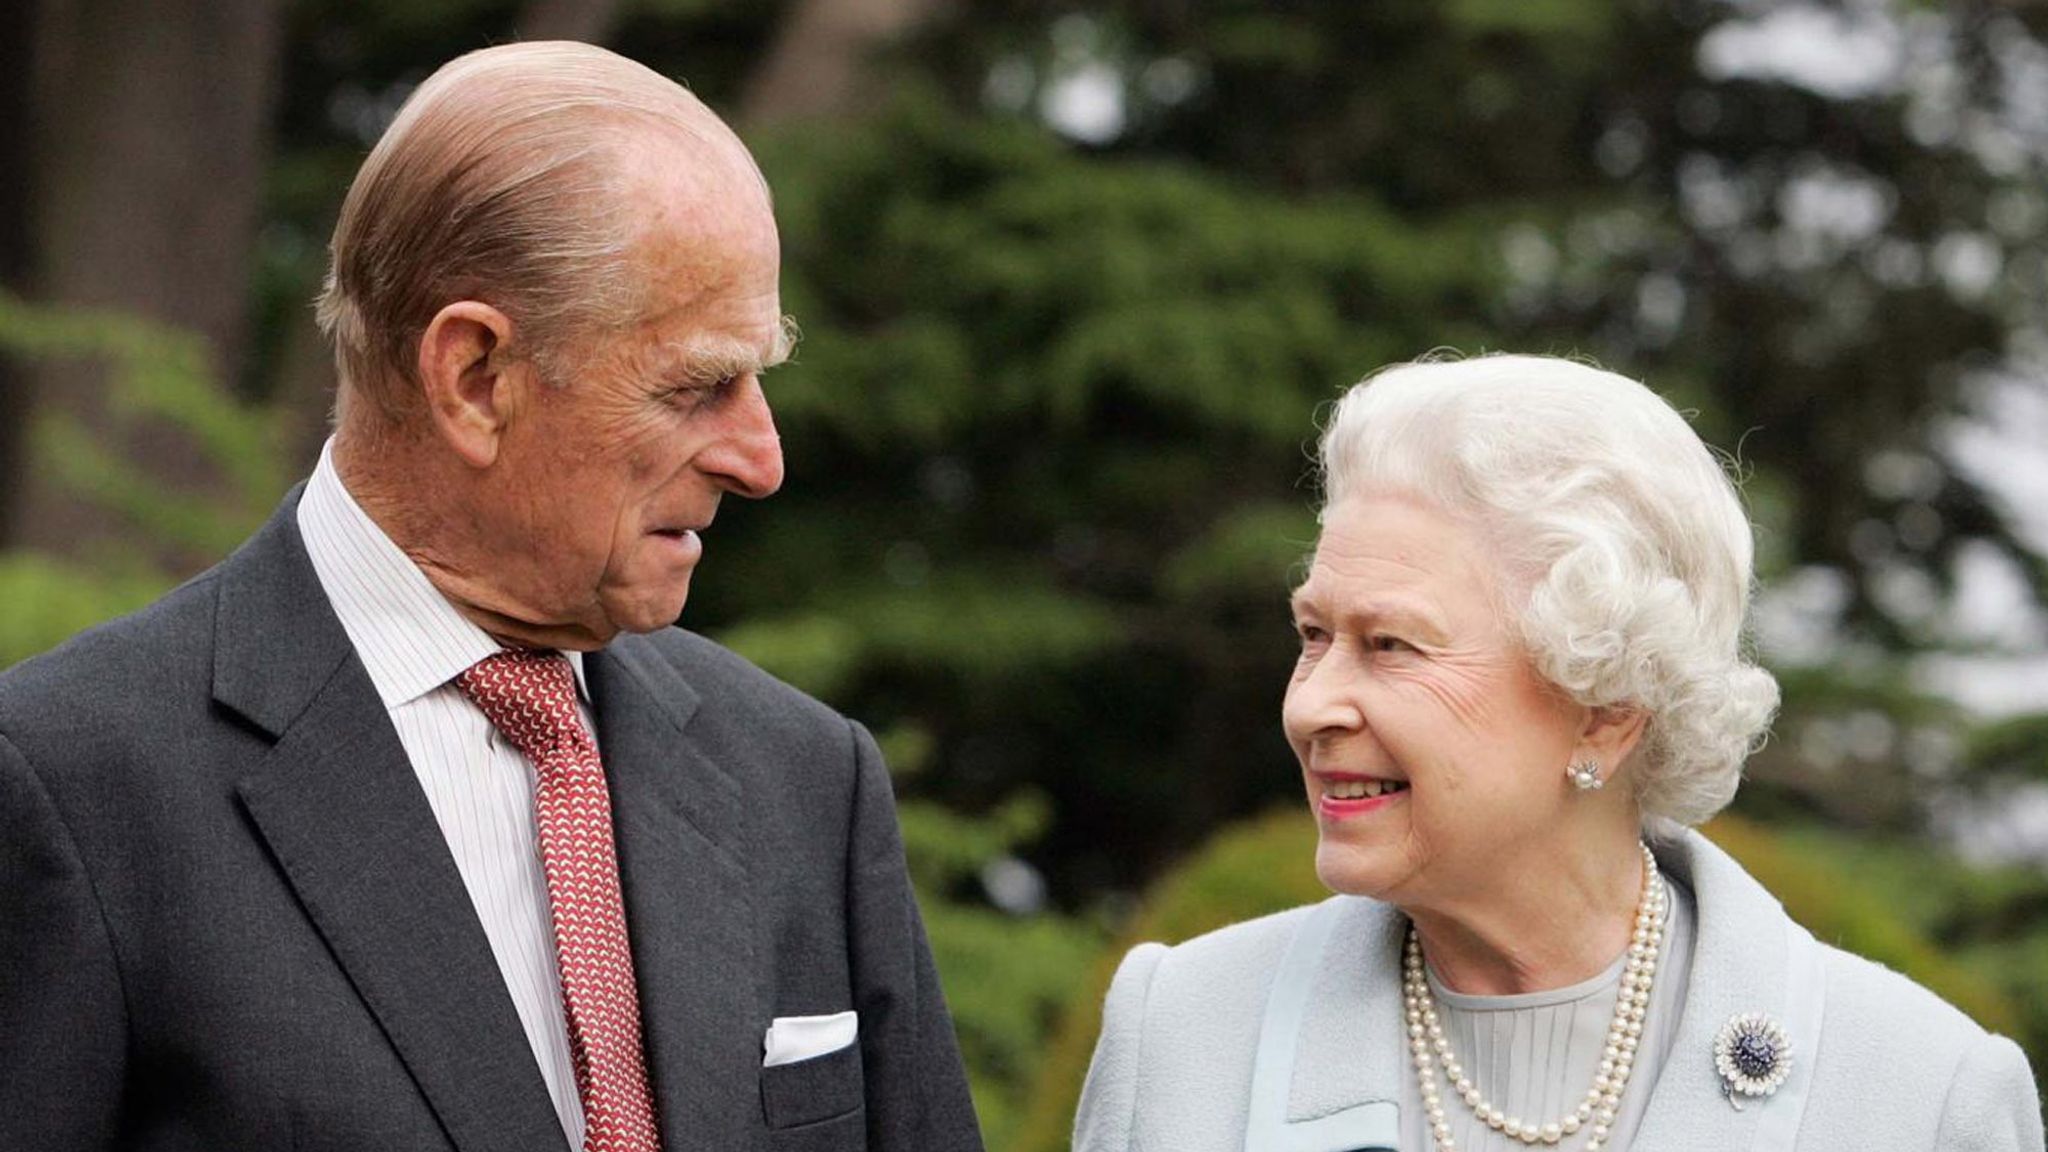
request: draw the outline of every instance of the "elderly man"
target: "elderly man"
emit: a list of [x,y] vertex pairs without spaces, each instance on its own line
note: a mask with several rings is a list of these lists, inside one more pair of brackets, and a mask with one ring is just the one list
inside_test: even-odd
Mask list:
[[759,376],[788,352],[769,195],[746,149],[680,86],[585,45],[527,44],[466,55],[422,84],[362,168],[340,216],[321,317],[336,342],[341,383],[337,432],[308,483],[235,556],[155,605],[0,676],[0,1149],[496,1150],[974,1149],[980,1146],[959,1057],[904,868],[885,768],[865,731],[703,639],[672,628],[722,496],[766,497],[780,485],[783,460]]

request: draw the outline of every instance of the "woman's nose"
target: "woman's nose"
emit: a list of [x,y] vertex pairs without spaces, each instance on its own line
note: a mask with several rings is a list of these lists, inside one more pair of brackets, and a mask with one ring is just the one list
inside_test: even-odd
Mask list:
[[1290,683],[1283,704],[1283,725],[1290,738],[1300,741],[1357,730],[1363,726],[1364,719],[1356,694],[1360,670],[1355,663],[1334,646]]

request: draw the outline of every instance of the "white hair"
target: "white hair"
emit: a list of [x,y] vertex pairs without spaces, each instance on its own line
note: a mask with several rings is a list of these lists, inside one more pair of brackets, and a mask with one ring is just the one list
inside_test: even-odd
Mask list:
[[1492,356],[1391,366],[1350,388],[1337,405],[1319,445],[1326,510],[1356,494],[1389,493],[1417,496],[1472,522],[1498,558],[1510,610],[1537,671],[1581,705],[1638,707],[1649,719],[1629,774],[1645,820],[1698,824],[1725,806],[1736,791],[1744,760],[1760,743],[1779,700],[1777,683],[1745,653],[1744,626],[1753,575],[1753,535],[1730,474],[1679,413],[1641,383],[1579,363],[1541,356]]

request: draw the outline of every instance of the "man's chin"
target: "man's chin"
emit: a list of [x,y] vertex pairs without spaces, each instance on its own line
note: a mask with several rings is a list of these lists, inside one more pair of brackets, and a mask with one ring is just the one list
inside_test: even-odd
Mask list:
[[681,616],[688,593],[688,584],[686,580],[681,586],[658,595],[643,595],[615,605],[606,605],[609,624],[613,635],[606,635],[600,645],[619,632],[641,634],[658,631],[676,624]]

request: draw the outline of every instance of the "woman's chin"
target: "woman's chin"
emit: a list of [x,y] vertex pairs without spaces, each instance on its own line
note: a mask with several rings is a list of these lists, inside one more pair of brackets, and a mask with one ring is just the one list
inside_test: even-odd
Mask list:
[[1319,841],[1315,859],[1316,874],[1324,886],[1339,894],[1377,898],[1388,889],[1388,867],[1381,850],[1334,842],[1326,833]]

